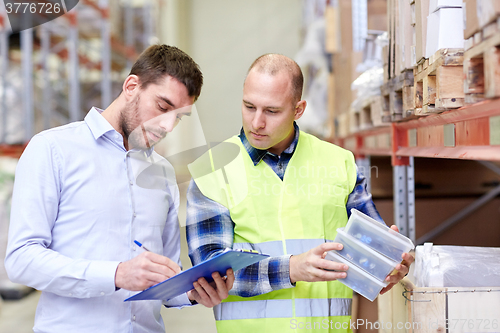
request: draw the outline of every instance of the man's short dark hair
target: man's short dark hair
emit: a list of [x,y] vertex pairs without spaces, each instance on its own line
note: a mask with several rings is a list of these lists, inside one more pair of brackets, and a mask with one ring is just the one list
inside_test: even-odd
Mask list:
[[150,84],[155,84],[166,75],[173,77],[186,86],[190,97],[195,97],[195,101],[199,97],[203,83],[203,76],[199,67],[190,56],[176,47],[163,44],[164,45],[153,45],[144,50],[132,67],[129,75],[136,75],[139,77],[141,88],[145,89]]

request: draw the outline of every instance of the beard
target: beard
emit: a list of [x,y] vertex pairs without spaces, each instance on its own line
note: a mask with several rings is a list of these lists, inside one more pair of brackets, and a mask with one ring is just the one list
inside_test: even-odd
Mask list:
[[126,105],[125,109],[120,113],[120,121],[119,125],[121,130],[124,135],[125,139],[128,140],[131,134],[137,126],[139,116],[138,107],[140,97],[138,96],[136,100],[131,102],[130,104]]
[[127,140],[129,149],[134,149],[146,150],[151,148],[166,136],[166,132],[164,132],[152,125],[151,120],[144,123],[142,123],[139,114],[139,105],[140,97],[138,96],[136,100],[127,105],[120,115],[120,127],[125,138]]
[[119,125],[125,139],[128,143],[128,147],[130,150],[134,148],[143,150],[151,147],[147,138],[144,127],[140,122],[139,111],[139,107],[140,95],[133,101],[127,105],[120,115],[120,121]]

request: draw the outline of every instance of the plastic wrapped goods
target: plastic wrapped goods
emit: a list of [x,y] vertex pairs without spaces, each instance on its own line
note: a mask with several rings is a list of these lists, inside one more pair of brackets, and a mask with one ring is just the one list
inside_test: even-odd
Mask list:
[[427,243],[416,247],[414,276],[417,287],[500,287],[500,248],[482,247],[448,246],[435,246],[431,243]]

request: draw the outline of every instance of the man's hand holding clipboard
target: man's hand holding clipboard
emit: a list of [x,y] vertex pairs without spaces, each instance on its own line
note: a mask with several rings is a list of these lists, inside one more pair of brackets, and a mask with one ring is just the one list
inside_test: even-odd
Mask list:
[[[207,260],[165,280],[127,299],[124,301],[147,300],[157,299],[162,300],[168,300],[184,293],[188,292],[188,297],[193,300],[199,303],[209,307],[220,303],[220,297],[227,298],[227,293],[232,287],[234,280],[234,272],[240,269],[260,261],[269,257],[268,255],[256,253],[251,251],[226,249],[225,251]],[[221,277],[225,275],[225,280]]]

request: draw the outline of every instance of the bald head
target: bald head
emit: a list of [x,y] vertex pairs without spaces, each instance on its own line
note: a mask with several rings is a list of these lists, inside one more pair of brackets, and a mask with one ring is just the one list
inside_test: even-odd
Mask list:
[[289,74],[291,81],[292,95],[294,103],[296,103],[301,100],[303,85],[303,75],[301,69],[295,61],[281,54],[265,54],[256,59],[249,68],[247,75],[253,70],[258,72],[267,74],[273,76],[277,75],[278,73],[285,72]]

